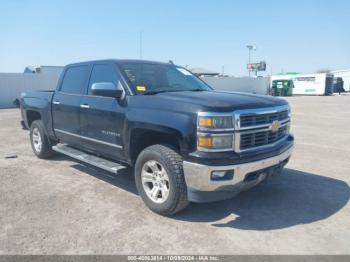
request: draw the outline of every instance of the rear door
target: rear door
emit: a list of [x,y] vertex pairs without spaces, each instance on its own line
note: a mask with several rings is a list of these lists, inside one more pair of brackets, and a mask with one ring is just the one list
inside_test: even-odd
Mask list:
[[73,145],[80,145],[80,109],[82,94],[85,92],[88,81],[90,66],[88,65],[75,65],[67,68],[65,71],[63,78],[57,91],[56,91],[52,101],[52,105],[53,125],[56,136],[63,142]]
[[116,85],[121,84],[121,77],[116,65],[112,62],[106,62],[104,63],[98,63],[93,65],[86,95],[82,98],[81,105],[82,105],[80,119],[82,143],[83,147],[87,150],[114,159],[123,159],[123,147],[122,130],[124,122],[126,106],[124,101],[118,101],[117,99],[109,97],[94,96],[91,91],[91,87],[94,83],[111,82]]

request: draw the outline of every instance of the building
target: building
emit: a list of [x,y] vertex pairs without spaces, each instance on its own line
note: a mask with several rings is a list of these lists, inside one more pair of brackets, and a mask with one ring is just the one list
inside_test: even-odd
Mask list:
[[192,68],[188,70],[190,71],[194,74],[201,77],[204,76],[211,76],[211,77],[215,76],[219,76],[219,73],[214,71],[209,70],[204,68]]
[[62,71],[64,67],[60,66],[45,66],[41,65],[43,66],[36,66],[38,67],[30,66],[25,67],[25,69],[23,73],[37,73],[60,74]]

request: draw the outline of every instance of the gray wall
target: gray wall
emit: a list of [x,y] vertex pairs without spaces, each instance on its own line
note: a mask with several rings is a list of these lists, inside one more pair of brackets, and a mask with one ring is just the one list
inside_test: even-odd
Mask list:
[[201,79],[206,82],[215,89],[222,91],[228,91],[243,92],[257,94],[261,94],[263,95],[268,94],[269,88],[269,78],[263,77],[265,78],[259,78],[239,77],[202,77]]
[[[0,73],[0,108],[6,108],[13,107],[13,101],[20,96],[21,93],[25,91],[40,90],[51,90],[55,89],[60,73],[59,71],[49,73],[38,73],[34,74],[14,73]],[[269,86],[269,79],[267,78],[230,77],[203,77],[202,79],[214,88],[218,90],[227,91],[233,91],[260,94],[267,94]]]
[[61,72],[56,71],[51,73],[26,74],[22,73],[0,73],[0,108],[6,108],[13,107],[13,101],[20,96],[21,93],[25,91],[40,90],[52,90],[55,88]]

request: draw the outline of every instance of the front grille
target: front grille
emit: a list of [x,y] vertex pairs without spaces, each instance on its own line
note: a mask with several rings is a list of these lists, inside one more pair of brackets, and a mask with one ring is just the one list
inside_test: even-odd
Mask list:
[[269,130],[265,131],[258,131],[254,133],[248,133],[244,134],[244,133],[240,134],[240,148],[241,150],[248,149],[260,146],[271,144],[277,141],[283,137],[288,133],[288,126],[286,125],[279,128],[277,132],[273,132]]
[[289,119],[288,118],[288,110],[284,110],[286,111],[282,111],[273,113],[258,115],[260,114],[254,115],[241,115],[240,118],[240,127],[251,127],[270,124],[274,121],[277,120],[281,121]]

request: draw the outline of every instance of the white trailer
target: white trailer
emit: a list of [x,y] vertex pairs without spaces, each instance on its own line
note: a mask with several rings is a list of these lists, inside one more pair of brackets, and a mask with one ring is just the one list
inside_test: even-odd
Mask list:
[[275,75],[271,76],[271,87],[273,80],[293,80],[293,84],[294,86],[292,91],[293,95],[331,95],[333,92],[333,75],[326,73],[317,73],[313,74],[297,74]]

